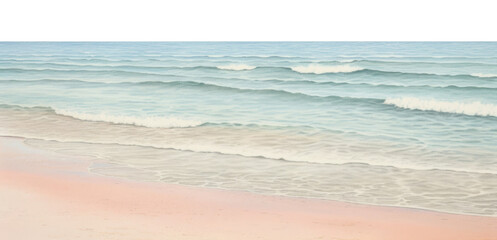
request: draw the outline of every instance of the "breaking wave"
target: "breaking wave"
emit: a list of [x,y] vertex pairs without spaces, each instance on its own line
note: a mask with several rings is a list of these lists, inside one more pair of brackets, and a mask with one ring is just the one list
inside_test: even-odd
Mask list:
[[292,67],[291,69],[296,72],[303,73],[312,73],[316,74],[331,73],[348,73],[363,70],[363,68],[347,65],[326,66],[320,65],[309,65],[307,66],[302,66]]
[[478,101],[474,102],[465,103],[463,102],[441,101],[430,99],[422,99],[411,97],[405,97],[401,98],[389,98],[384,101],[384,104],[394,105],[401,108],[427,111],[433,111],[449,113],[454,113],[475,116],[492,116],[497,117],[497,105],[491,104],[485,104]]
[[242,70],[252,70],[256,68],[257,67],[253,66],[242,64],[233,64],[229,65],[217,66],[218,69],[225,70],[241,71]]
[[472,76],[486,78],[490,78],[497,77],[497,74],[489,74],[479,73],[475,73],[470,75]]
[[154,128],[176,128],[193,127],[198,126],[204,124],[203,122],[192,120],[188,120],[176,118],[162,117],[157,116],[149,117],[124,116],[122,115],[111,115],[102,113],[98,114],[80,113],[72,111],[64,110],[55,110],[56,114],[70,117],[86,121],[107,122],[115,124],[123,124],[139,126]]

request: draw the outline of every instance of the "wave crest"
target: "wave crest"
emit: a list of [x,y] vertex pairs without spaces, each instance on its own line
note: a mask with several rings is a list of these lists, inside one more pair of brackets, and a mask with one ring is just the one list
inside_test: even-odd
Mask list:
[[472,76],[484,78],[490,78],[497,77],[497,74],[491,74],[479,73],[475,73],[470,75]]
[[111,115],[102,113],[98,114],[80,113],[71,111],[63,110],[55,110],[55,114],[71,117],[77,119],[88,121],[105,122],[116,124],[122,124],[140,126],[154,128],[176,128],[193,127],[198,126],[204,124],[203,122],[192,120],[186,120],[177,118],[159,117],[139,117],[133,116]]
[[236,71],[247,70],[252,70],[256,68],[255,66],[252,66],[244,64],[233,64],[229,65],[217,66],[218,69],[225,70],[232,70]]
[[401,98],[389,98],[384,101],[384,104],[394,105],[401,108],[410,109],[420,110],[427,111],[425,110],[433,111],[449,113],[454,113],[475,116],[492,116],[497,117],[497,105],[491,104],[485,104],[478,101],[469,103],[458,102],[444,101],[421,99],[416,98],[412,97],[405,97]]
[[312,73],[316,74],[331,73],[348,73],[363,70],[363,68],[347,65],[324,66],[322,65],[308,65],[306,66],[302,66],[292,67],[291,69],[294,71],[301,73]]

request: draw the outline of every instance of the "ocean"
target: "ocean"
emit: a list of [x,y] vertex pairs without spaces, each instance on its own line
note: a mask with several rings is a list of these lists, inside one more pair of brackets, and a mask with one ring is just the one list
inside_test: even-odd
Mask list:
[[377,205],[405,207],[474,215],[497,216],[497,42],[62,42],[0,42],[0,136],[24,137],[29,145],[57,152],[96,159],[89,169],[92,173],[110,176],[284,196],[325,199]]

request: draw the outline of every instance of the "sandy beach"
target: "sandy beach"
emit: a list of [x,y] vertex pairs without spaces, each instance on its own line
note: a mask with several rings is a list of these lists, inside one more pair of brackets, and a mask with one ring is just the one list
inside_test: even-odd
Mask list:
[[90,174],[86,169],[92,160],[76,156],[69,156],[32,148],[24,144],[22,138],[0,138],[0,239],[18,240],[23,239],[227,239],[346,239],[370,240],[449,239],[487,240],[497,239],[497,218],[441,213],[429,211],[392,207],[383,207],[310,199],[269,196],[250,193],[193,187],[154,182],[139,182]]

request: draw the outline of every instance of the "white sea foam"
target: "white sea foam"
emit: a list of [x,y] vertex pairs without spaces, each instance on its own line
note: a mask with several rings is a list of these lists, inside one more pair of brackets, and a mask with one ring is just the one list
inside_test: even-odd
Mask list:
[[343,60],[339,60],[339,62],[344,63],[351,63],[357,60],[353,59],[345,59]]
[[242,64],[233,64],[229,65],[217,66],[218,69],[227,70],[232,70],[236,71],[245,70],[251,70],[256,68],[257,67],[253,66]]
[[478,101],[466,103],[462,102],[441,101],[430,99],[420,99],[412,97],[406,97],[402,98],[389,98],[384,101],[384,104],[394,105],[401,108],[421,110],[428,110],[441,112],[463,114],[467,115],[486,116],[493,116],[497,117],[497,105],[491,104],[485,104]]
[[294,71],[301,73],[312,73],[316,74],[331,73],[344,73],[353,72],[361,70],[363,70],[363,68],[347,65],[338,65],[332,66],[318,65],[314,64],[312,65],[302,66],[292,67],[291,69]]
[[473,76],[485,78],[497,77],[497,74],[491,74],[479,73],[475,73],[470,75]]
[[56,114],[67,116],[78,119],[88,121],[107,122],[117,124],[124,124],[147,127],[154,128],[173,128],[192,127],[201,125],[203,122],[192,120],[186,120],[177,118],[159,117],[154,116],[152,117],[121,116],[117,115],[111,115],[102,113],[98,114],[80,113],[72,111],[62,110],[55,110]]

